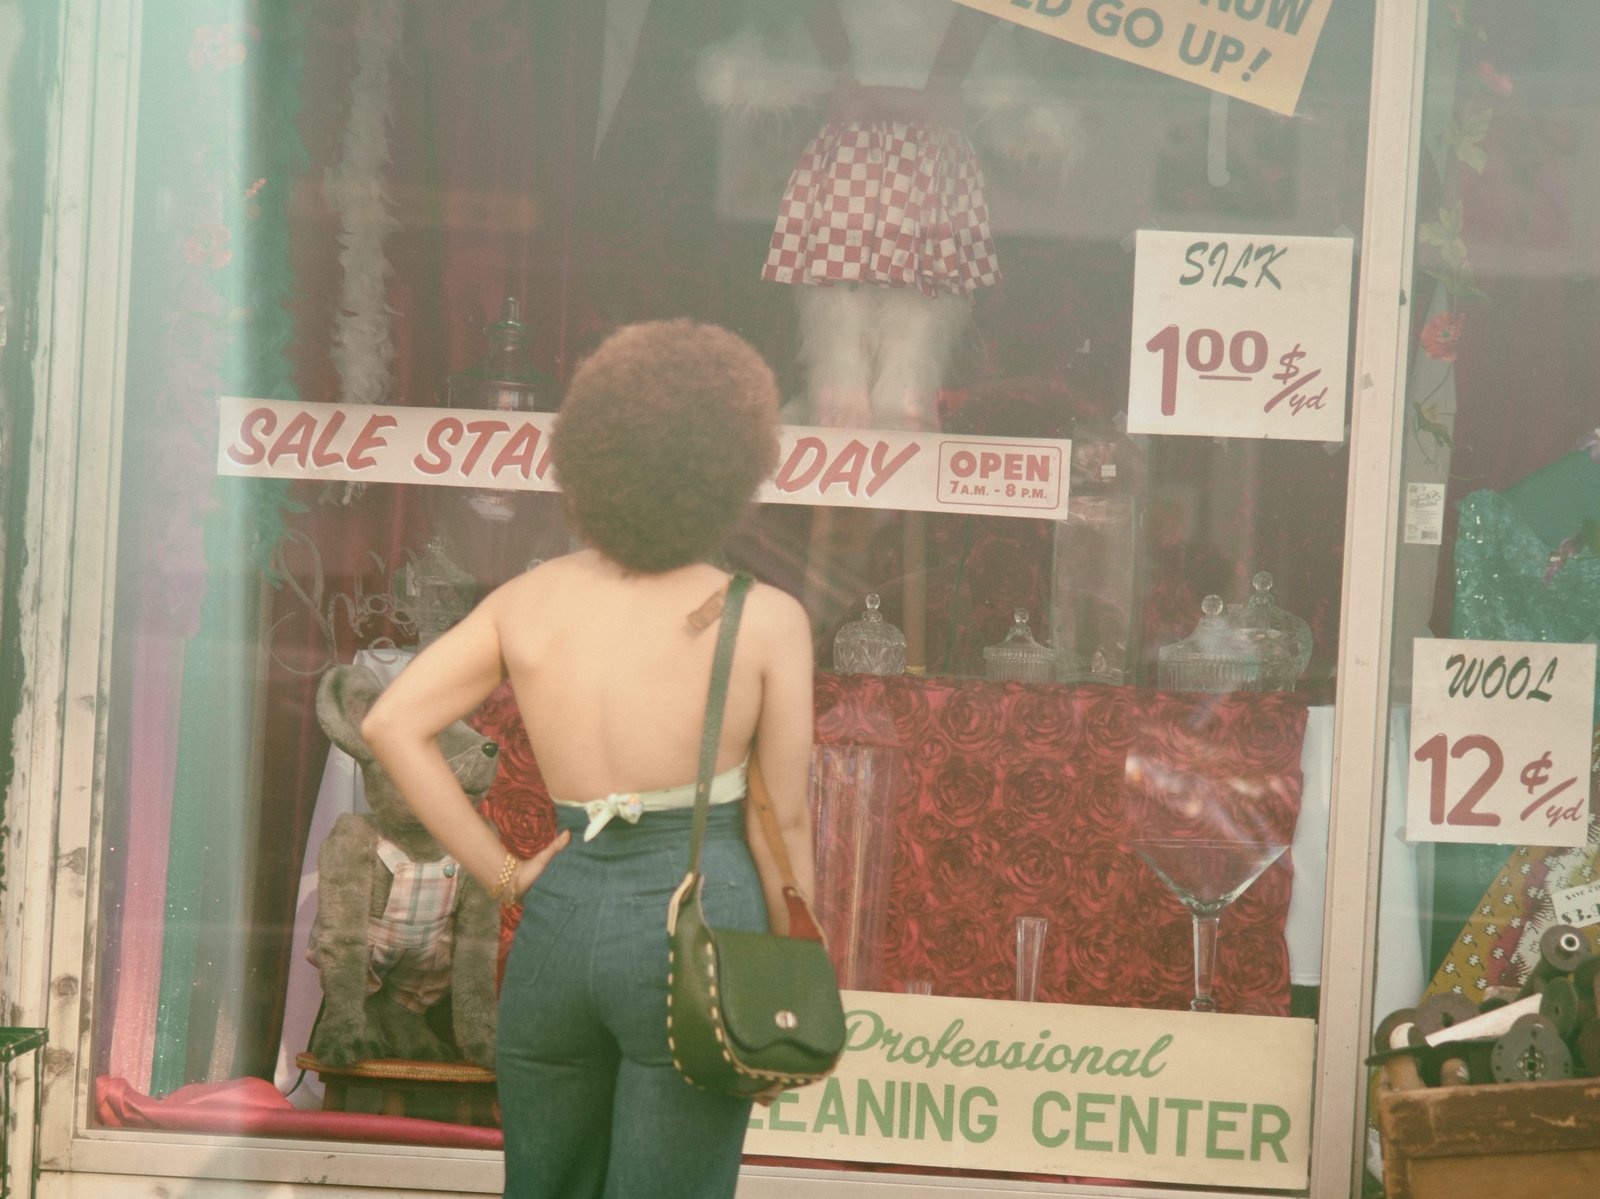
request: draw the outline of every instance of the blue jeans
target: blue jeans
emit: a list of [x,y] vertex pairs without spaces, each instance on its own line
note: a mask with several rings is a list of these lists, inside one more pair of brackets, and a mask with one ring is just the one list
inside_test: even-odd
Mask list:
[[[495,1065],[505,1137],[506,1199],[711,1199],[734,1194],[750,1102],[697,1090],[680,1077],[670,1059],[666,1033],[668,949],[665,921],[667,901],[684,877],[693,809],[646,813],[636,826],[615,819],[586,845],[580,837],[587,818],[580,808],[558,807],[558,823],[574,836],[529,892],[508,961],[500,999]],[[743,802],[712,806],[703,850],[704,912],[713,927],[765,930],[765,900],[744,837]]]

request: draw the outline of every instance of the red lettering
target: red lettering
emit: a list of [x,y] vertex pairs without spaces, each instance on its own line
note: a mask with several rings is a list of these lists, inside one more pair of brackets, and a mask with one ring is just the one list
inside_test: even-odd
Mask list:
[[970,477],[976,468],[978,459],[968,450],[957,450],[951,455],[950,464],[952,473],[961,478]]
[[1048,481],[1051,476],[1049,455],[1042,453],[1028,455],[1026,460],[1027,468],[1026,477],[1027,481]]
[[350,470],[362,470],[374,468],[378,462],[370,455],[369,450],[386,448],[388,441],[380,435],[382,430],[398,426],[397,418],[385,415],[372,415],[349,449],[346,461]]
[[[459,444],[464,431],[463,423],[455,417],[445,417],[438,420],[430,427],[426,436],[424,452],[416,455],[413,460],[415,467],[424,474],[435,476],[445,473],[451,466],[451,456],[445,445],[453,446]],[[423,456],[430,451],[434,456],[430,461]]]
[[1022,456],[1015,453],[1009,453],[1004,456],[1004,478],[1011,480],[1018,480],[1022,478]]
[[516,430],[495,459],[490,472],[492,477],[498,477],[502,470],[511,466],[518,467],[523,480],[529,479],[532,470],[534,454],[538,446],[540,431],[532,425],[524,424]]
[[774,483],[778,489],[787,492],[796,492],[809,485],[821,470],[827,459],[826,444],[817,436],[805,436],[798,439],[775,476]]
[[979,470],[980,476],[986,478],[995,472],[1000,466],[1000,455],[993,451],[983,451],[979,456]]
[[340,462],[342,457],[338,452],[328,453],[327,448],[344,423],[344,413],[336,408],[313,447],[311,453],[311,464],[319,468],[333,465]]
[[819,483],[819,491],[824,493],[832,485],[843,484],[852,497],[858,493],[861,472],[866,463],[867,447],[860,441],[852,438],[840,452],[823,476]]
[[920,451],[919,445],[914,442],[907,445],[891,460],[885,463],[884,459],[888,448],[886,443],[879,441],[874,448],[872,460],[873,477],[868,484],[865,494],[870,498],[913,457]]
[[267,448],[257,436],[258,429],[261,436],[271,436],[276,424],[276,419],[272,410],[267,408],[256,408],[247,413],[240,424],[238,442],[227,448],[226,455],[240,465],[249,466],[261,463]]
[[476,438],[462,465],[461,472],[463,476],[470,476],[479,459],[495,435],[509,431],[509,425],[503,420],[484,419],[467,422],[466,429]]
[[267,456],[268,466],[274,466],[283,456],[293,456],[303,470],[306,466],[312,437],[316,429],[316,420],[310,413],[303,411],[293,416],[273,445]]

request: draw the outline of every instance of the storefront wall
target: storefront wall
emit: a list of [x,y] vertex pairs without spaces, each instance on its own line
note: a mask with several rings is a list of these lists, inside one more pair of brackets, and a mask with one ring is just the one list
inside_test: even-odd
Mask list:
[[[52,266],[41,291],[33,382],[37,399],[28,499],[19,529],[28,549],[26,572],[14,584],[22,612],[25,679],[7,813],[5,918],[4,979],[8,1024],[47,1024],[43,1195],[148,1196],[182,1178],[193,1195],[350,1194],[374,1185],[436,1195],[493,1193],[500,1183],[496,1155],[466,1150],[140,1131],[107,1127],[97,1116],[96,1091],[115,1033],[95,1003],[107,991],[103,898],[126,869],[113,855],[129,843],[117,756],[128,744],[130,712],[115,709],[111,643],[138,563],[126,559],[129,481],[123,476],[129,389],[129,335],[140,303],[135,178],[152,144],[137,134],[152,52],[140,6],[65,0],[60,9],[60,87],[50,109],[45,258]],[[1315,1016],[1308,1187],[1312,1196],[1350,1195],[1366,1152],[1366,1071],[1379,917],[1381,806],[1388,760],[1389,688],[1411,321],[1405,301],[1412,275],[1426,15],[1421,4],[1386,3],[1371,28],[1370,118],[1364,135],[1358,267],[1354,275],[1344,500],[1334,646],[1324,647],[1327,679],[1338,679],[1326,778],[1326,869]],[[1002,1177],[920,1179],[913,1173],[868,1173],[846,1165],[843,1170],[772,1164],[747,1165],[741,1195],[1061,1193],[1152,1196],[1171,1193],[1155,1182],[1111,1186]],[[1242,1195],[1257,1188],[1222,1185],[1206,1193]],[[198,432],[202,455],[214,449],[209,428]],[[1258,496],[1251,507],[1295,499]],[[1231,212],[1225,228],[1249,227]],[[24,1086],[18,1114],[30,1119]],[[457,352],[452,370],[473,357]]]

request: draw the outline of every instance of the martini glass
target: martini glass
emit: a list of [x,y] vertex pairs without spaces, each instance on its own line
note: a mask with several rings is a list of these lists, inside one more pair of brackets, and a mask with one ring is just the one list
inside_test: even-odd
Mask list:
[[1285,844],[1237,840],[1148,838],[1130,840],[1128,844],[1153,870],[1192,915],[1195,993],[1189,1009],[1201,1012],[1217,1012],[1213,991],[1218,930],[1222,911],[1235,901],[1285,850]]

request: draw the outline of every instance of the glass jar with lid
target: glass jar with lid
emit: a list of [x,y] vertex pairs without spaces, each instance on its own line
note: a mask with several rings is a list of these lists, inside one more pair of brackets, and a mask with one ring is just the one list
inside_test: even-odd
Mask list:
[[1158,649],[1158,684],[1162,689],[1221,693],[1239,690],[1262,690],[1264,675],[1280,673],[1287,668],[1288,651],[1278,639],[1252,639],[1242,635],[1225,613],[1225,605],[1220,596],[1207,595],[1202,602],[1202,615],[1193,633],[1188,637]]
[[1245,605],[1229,605],[1227,614],[1235,630],[1245,639],[1261,646],[1263,670],[1260,686],[1265,690],[1293,690],[1298,679],[1310,661],[1313,643],[1310,627],[1304,619],[1278,606],[1271,593],[1273,578],[1269,572],[1256,572],[1252,580],[1253,594]]
[[983,649],[986,677],[991,680],[1036,683],[1054,682],[1057,671],[1057,655],[1054,650],[1037,642],[1031,633],[1028,609],[1018,607],[1013,610],[1013,624],[1003,641]]
[[833,663],[835,672],[888,675],[905,673],[907,659],[907,641],[902,631],[884,618],[879,610],[881,597],[874,593],[866,596],[864,616],[841,626],[834,640]]

